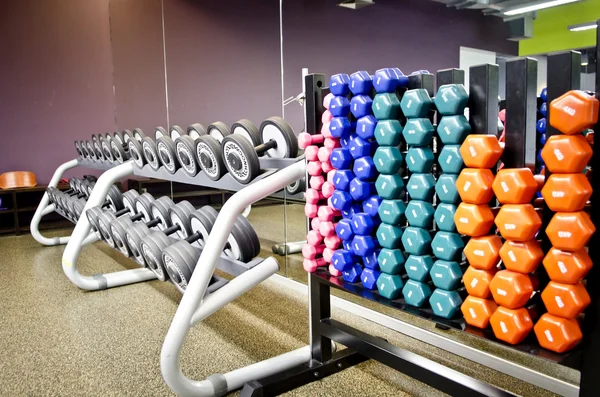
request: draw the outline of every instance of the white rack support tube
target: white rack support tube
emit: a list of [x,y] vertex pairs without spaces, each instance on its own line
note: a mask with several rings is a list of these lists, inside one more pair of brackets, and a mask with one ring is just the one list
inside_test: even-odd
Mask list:
[[[50,246],[66,244],[69,242],[70,236],[47,238],[42,235],[39,230],[39,224],[43,216],[47,215],[55,210],[54,204],[48,206],[49,200],[47,193],[45,192],[35,212],[30,224],[30,231],[35,240],[41,244]],[[48,187],[56,187],[64,172],[78,166],[80,162],[76,159],[74,159],[64,163],[57,168],[52,177]]]
[[103,203],[112,184],[125,177],[133,174],[133,161],[128,161],[106,171],[99,177],[91,194],[77,223],[70,239],[63,253],[62,262],[63,270],[66,276],[76,285],[81,289],[92,290],[98,290],[156,279],[156,275],[151,270],[144,268],[134,269],[92,276],[84,276],[79,273],[76,267],[77,260],[83,246],[94,239],[89,236],[91,227],[86,215],[88,209],[102,204]]
[[233,195],[223,206],[204,248],[166,336],[161,351],[161,371],[164,379],[173,392],[180,396],[221,396],[240,387],[248,381],[263,378],[272,374],[301,364],[310,360],[310,350],[309,346],[224,374],[215,374],[203,381],[195,381],[188,378],[183,374],[180,364],[180,353],[186,337],[192,325],[203,319],[252,288],[277,271],[278,265],[276,260],[271,256],[249,271],[239,276],[221,289],[203,299],[218,260],[237,217],[247,206],[276,192],[305,175],[306,165],[303,159],[281,170],[266,178],[256,182]]

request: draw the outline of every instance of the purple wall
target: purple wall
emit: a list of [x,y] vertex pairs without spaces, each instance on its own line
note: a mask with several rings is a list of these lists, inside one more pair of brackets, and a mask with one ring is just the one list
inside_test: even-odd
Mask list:
[[91,133],[106,132],[114,129],[112,62],[109,26],[108,0],[59,0],[49,1],[27,0],[0,1],[0,52],[2,56],[2,71],[0,75],[0,118],[2,125],[0,152],[0,172],[23,170],[35,172],[39,184],[48,183],[57,165],[77,156],[72,141],[89,137]]
[[200,122],[206,126],[215,121],[222,121],[229,125],[242,118],[247,118],[258,124],[267,117],[281,114],[281,92],[279,58],[279,4],[278,0],[249,1],[210,1],[170,0],[164,2],[164,9],[170,122],[185,127],[194,122]]
[[[507,34],[506,27],[500,18],[483,16],[480,10],[457,10],[432,1],[418,0],[376,0],[376,4],[359,10],[352,10],[335,6],[340,0],[305,0],[301,1],[284,1],[283,24],[285,97],[296,96],[301,90],[301,68],[306,67],[311,72],[323,73],[327,76],[336,73],[350,73],[360,70],[374,71],[383,67],[397,66],[406,73],[423,69],[434,72],[440,69],[459,66],[459,47],[463,46],[516,55],[518,51],[518,43],[506,41]],[[302,109],[297,103],[286,107],[286,117],[298,131],[303,126]]]
[[110,0],[110,24],[114,75],[116,123],[118,130],[140,128],[148,134],[153,136],[154,126],[167,126],[167,119],[162,27],[162,13],[161,0]]

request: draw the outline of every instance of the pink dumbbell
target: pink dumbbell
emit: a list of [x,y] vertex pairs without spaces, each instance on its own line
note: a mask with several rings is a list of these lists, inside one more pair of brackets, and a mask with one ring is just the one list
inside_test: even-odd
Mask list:
[[329,265],[328,269],[331,276],[336,277],[340,277],[342,274],[342,272],[337,269],[332,265]]
[[315,230],[318,231],[320,226],[321,221],[317,218],[319,217],[315,217],[310,220],[311,226],[311,230]]
[[329,206],[321,206],[318,210],[317,217],[322,221],[331,221],[336,217],[341,215],[340,211],[334,209]]
[[318,231],[314,230],[310,230],[307,234],[307,243],[311,245],[316,246],[322,243],[323,241],[323,237]]
[[335,235],[335,227],[337,223],[334,224],[333,222],[329,221],[321,221],[319,227],[319,231],[324,237],[328,237],[334,235]]
[[305,211],[305,216],[309,218],[313,218],[317,216],[319,207],[317,204],[307,203],[306,202],[304,213]]
[[304,153],[306,158],[309,162],[312,161],[318,161],[318,151],[319,147],[312,145],[305,148]]
[[334,169],[328,172],[327,173],[327,181],[331,183],[333,183],[336,172],[336,170]]
[[341,244],[341,240],[337,235],[333,235],[324,238],[324,243],[327,248],[334,250],[339,248]]
[[331,93],[328,93],[323,99],[323,105],[325,109],[329,109],[329,105],[331,101],[334,97],[335,96]]
[[325,198],[321,192],[315,189],[308,188],[306,192],[305,197],[306,202],[312,204],[316,204],[321,200]]
[[312,273],[316,271],[318,267],[322,267],[327,265],[327,264],[322,257],[318,259],[304,259],[303,264],[304,269],[308,272]]
[[309,161],[307,165],[307,171],[309,175],[314,176],[318,176],[322,174],[322,170],[321,163],[320,161]]
[[341,147],[341,143],[340,143],[339,139],[330,138],[326,138],[323,143],[323,146],[328,148],[332,150],[335,148]]
[[332,120],[333,116],[329,110],[325,110],[322,115],[322,120],[321,118],[322,123],[328,123]]
[[328,181],[324,183],[322,187],[322,194],[326,199],[330,198],[335,190],[335,186],[330,182],[329,183]]
[[332,151],[333,150],[326,147],[320,147],[318,151],[318,157],[319,161],[324,162],[329,162]]
[[331,259],[333,255],[334,251],[334,250],[327,248],[325,248],[322,253],[322,257],[324,258],[327,263],[331,263]]
[[329,161],[327,161],[321,163],[322,169],[324,173],[328,173],[333,170],[335,170],[335,169]]
[[325,180],[323,176],[319,175],[320,176],[312,176],[309,181],[309,183],[310,187],[317,190],[321,190],[323,183],[324,185]]
[[320,245],[316,246],[308,244],[305,244],[302,249],[302,253],[304,258],[307,259],[314,259],[318,256],[322,254],[325,249],[325,245]]
[[324,136],[319,134],[313,135],[312,135],[305,132],[299,134],[298,139],[299,147],[304,149],[310,145],[315,145],[323,143],[323,142],[325,138]]
[[333,138],[333,137],[330,130],[330,123],[324,123],[322,126],[321,131],[321,135],[322,135],[326,138]]

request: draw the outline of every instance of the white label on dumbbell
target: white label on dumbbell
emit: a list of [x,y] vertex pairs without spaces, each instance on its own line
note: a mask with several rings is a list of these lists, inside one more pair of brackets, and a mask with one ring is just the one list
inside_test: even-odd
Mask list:
[[385,290],[385,285],[386,287],[385,283],[382,283],[380,286],[381,289],[384,290]]
[[409,266],[409,269],[413,271],[417,271],[417,267],[415,266]]
[[500,326],[502,330],[503,333],[508,333],[508,329],[504,321],[500,321]]
[[416,130],[412,129],[410,129],[407,131],[408,135],[412,135],[416,134]]
[[552,191],[552,197],[555,198],[562,198],[566,196],[565,192],[563,191]]
[[564,156],[562,152],[558,149],[554,149],[554,154],[556,158],[558,161],[562,161],[564,158]]
[[472,318],[475,318],[473,319],[477,318],[477,316],[475,310],[473,308],[469,308],[469,312]]
[[364,167],[360,167],[356,169],[360,172],[363,171]]
[[505,229],[510,230],[515,230],[517,228],[515,224],[505,224]]
[[357,104],[358,105],[359,104],[355,103],[354,108],[355,112],[358,108]]
[[470,223],[469,222],[468,218],[464,217],[460,217],[459,219],[460,223],[466,224]]
[[472,279],[472,280],[470,284],[471,287],[474,288],[476,287],[478,283],[478,279],[476,278]]
[[419,185],[415,184],[413,185],[411,185],[410,188],[413,189],[418,189],[419,187]]
[[409,159],[412,164],[415,164],[415,161],[413,157],[411,156],[410,155]]
[[559,308],[563,308],[565,306],[563,301],[562,300],[560,296],[555,296],[555,300],[557,305]]
[[448,189],[446,185],[442,185],[442,190],[443,188],[444,193],[448,193]]
[[407,238],[407,242],[409,246],[412,246],[413,244],[410,238]]
[[482,250],[475,250],[473,251],[474,255],[478,256],[482,256],[482,258],[485,254],[486,253]]
[[446,135],[450,135],[451,133],[451,129],[450,131],[449,127],[446,126],[444,129],[444,131],[448,134]]
[[355,250],[358,251],[359,249],[359,248],[358,244],[354,244]]
[[472,182],[467,181],[464,186],[463,189],[463,191],[466,191],[464,192],[468,191],[469,187],[470,189],[471,183]]
[[558,264],[559,269],[563,274],[567,273],[568,270],[563,261],[558,261],[557,266]]
[[414,291],[410,290],[407,295],[408,299],[409,298],[412,296],[413,292]]
[[406,104],[406,108],[409,108],[409,110],[413,102],[410,98],[409,100]]
[[441,278],[444,276],[440,273],[436,273],[434,274],[436,278]]
[[554,340],[552,335],[549,329],[546,329],[544,332],[544,334],[548,340],[548,341],[552,343]]
[[339,234],[342,235],[345,233],[345,229],[340,229],[340,230]]
[[509,188],[508,184],[504,181],[502,181],[501,184],[501,186],[504,192],[508,192],[509,190]]
[[415,217],[417,217],[417,213],[416,210],[413,209],[411,212],[412,212],[413,217],[417,218]]
[[380,239],[385,241],[386,239],[386,238],[385,234],[381,233],[380,235]]
[[558,237],[561,238],[570,238],[572,235],[572,233],[568,231],[558,231]]
[[447,164],[450,164],[453,158],[453,156],[451,155],[449,155],[446,161]]
[[387,187],[387,182],[384,181],[381,186],[381,189],[385,189],[386,185]]
[[517,259],[516,256],[512,250],[511,249],[508,253],[509,258],[514,262],[516,262]]
[[504,290],[499,288],[498,287],[497,292],[498,294],[502,296],[507,296],[507,291]]
[[440,224],[441,223],[444,222],[445,218],[445,215],[441,215],[439,219]]
[[443,307],[440,302],[437,302],[436,304],[438,308],[438,310],[443,311]]
[[384,164],[383,160],[381,158],[377,160],[380,160],[378,161],[381,166],[385,165]]
[[472,157],[476,157],[477,155],[477,153],[474,147],[473,146],[469,146],[469,150],[470,154]]
[[382,264],[385,265],[387,261],[387,258],[385,258],[382,260]]
[[575,109],[570,107],[567,105],[565,105],[562,109],[563,111],[572,116],[575,116],[577,112],[576,111]]
[[439,252],[445,252],[444,248],[440,247],[436,247],[436,251]]
[[378,103],[375,104],[377,108],[377,110],[380,110],[380,104]]
[[383,211],[385,215],[389,215],[392,213],[390,211],[386,210]]

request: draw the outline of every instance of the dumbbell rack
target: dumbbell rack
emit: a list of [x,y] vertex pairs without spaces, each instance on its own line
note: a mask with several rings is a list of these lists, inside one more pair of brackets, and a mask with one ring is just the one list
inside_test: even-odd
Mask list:
[[[435,325],[441,332],[433,332],[351,303],[345,306],[365,318],[414,338],[563,396],[597,396],[599,387],[600,353],[600,270],[595,266],[587,275],[587,286],[592,302],[587,309],[582,327],[584,338],[575,350],[562,354],[550,352],[532,344],[516,345],[515,349],[576,369],[581,373],[580,386],[570,383],[452,339],[441,334],[446,328],[457,328],[494,342],[492,333],[467,327],[463,320],[447,320],[433,316],[430,311],[413,308],[382,298],[378,294],[363,288],[360,284],[350,284],[325,272],[309,273],[311,360],[293,369],[281,372],[273,376],[246,384],[241,396],[257,396],[279,394],[325,377],[368,359],[376,360],[451,395],[512,395],[500,389],[457,372],[418,355],[399,348],[380,338],[370,335],[331,318],[331,289],[333,288],[434,321]],[[548,61],[549,102],[563,93],[579,87],[580,59],[571,52],[552,55],[557,58],[552,67]],[[320,116],[323,112],[322,99],[329,92],[324,75],[314,74],[306,77],[306,131],[320,131]],[[475,110],[482,129],[492,131],[497,119],[496,105],[489,101],[488,106]],[[507,139],[521,139],[526,120],[513,120],[512,130],[507,131]],[[594,263],[598,263],[598,248],[600,233],[595,233],[589,244],[589,253]],[[597,203],[600,192],[600,176],[594,175],[591,182],[594,191],[591,201]],[[486,92],[486,78],[478,82],[471,80],[471,92]],[[527,142],[519,156],[535,156],[536,150]],[[595,225],[600,224],[600,214],[597,206],[592,206],[591,219]],[[596,66],[596,97],[600,99],[600,65]],[[331,348],[331,340],[349,348],[335,354]],[[600,29],[598,29],[596,54],[600,58]],[[599,166],[599,155],[591,159],[592,169]],[[600,133],[600,122],[594,129],[596,133]],[[527,85],[527,80],[512,83]],[[497,98],[497,93],[488,98]]]

